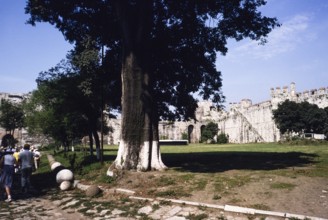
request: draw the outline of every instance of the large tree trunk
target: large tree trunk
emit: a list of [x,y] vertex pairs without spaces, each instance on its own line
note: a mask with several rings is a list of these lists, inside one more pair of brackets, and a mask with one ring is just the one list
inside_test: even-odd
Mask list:
[[116,159],[112,165],[108,170],[107,174],[112,176],[113,170],[118,169],[144,171],[152,169],[159,170],[166,168],[162,161],[159,148],[158,125],[158,120],[156,112],[156,105],[152,98],[151,88],[152,89],[148,64],[150,61],[148,46],[152,21],[152,1],[146,0],[137,1],[137,4],[133,6],[126,1],[116,1],[117,13],[121,23],[123,39],[123,57],[121,77],[122,77],[122,110],[121,133],[121,139]]

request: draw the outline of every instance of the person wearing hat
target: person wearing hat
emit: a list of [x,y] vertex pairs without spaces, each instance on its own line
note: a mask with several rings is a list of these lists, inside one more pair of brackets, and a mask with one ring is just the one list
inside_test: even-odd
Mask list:
[[34,160],[34,165],[36,171],[39,167],[40,165],[41,154],[37,147],[32,147],[35,149],[31,152],[33,152]]
[[11,202],[12,200],[11,193],[11,189],[13,181],[15,171],[14,170],[15,164],[17,163],[15,158],[13,155],[14,151],[10,150],[12,149],[7,149],[3,157],[4,157],[3,171],[1,177],[1,184],[5,189],[7,196],[6,202]]

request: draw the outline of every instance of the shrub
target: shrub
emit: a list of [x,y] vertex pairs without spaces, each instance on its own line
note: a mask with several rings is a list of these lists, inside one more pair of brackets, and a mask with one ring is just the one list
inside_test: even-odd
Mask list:
[[219,144],[223,144],[228,143],[229,140],[227,135],[224,133],[220,133],[217,138],[217,143]]
[[215,143],[214,138],[217,135],[218,131],[218,124],[213,122],[209,122],[202,131],[201,136],[201,142],[206,143],[206,142]]

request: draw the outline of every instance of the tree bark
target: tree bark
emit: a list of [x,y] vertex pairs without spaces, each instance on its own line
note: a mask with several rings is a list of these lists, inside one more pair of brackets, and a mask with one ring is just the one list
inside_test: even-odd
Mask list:
[[93,134],[93,136],[95,141],[96,149],[96,156],[99,161],[100,159],[100,152],[101,154],[100,149],[100,143],[99,136],[96,129],[95,131],[94,129]]
[[92,157],[93,153],[93,138],[91,130],[88,135],[89,137],[89,148],[90,154]]
[[148,63],[150,60],[148,45],[150,36],[152,20],[152,1],[146,0],[137,1],[136,5],[129,5],[128,1],[121,0],[116,2],[116,8],[117,14],[120,20],[123,38],[123,57],[121,74],[122,80],[122,108],[121,131],[121,139],[116,159],[107,172],[108,175],[113,175],[113,170],[118,169],[144,171],[152,169],[155,170],[161,170],[166,168],[162,161],[159,148],[158,125],[158,119],[155,114],[156,105],[152,97],[152,88]]

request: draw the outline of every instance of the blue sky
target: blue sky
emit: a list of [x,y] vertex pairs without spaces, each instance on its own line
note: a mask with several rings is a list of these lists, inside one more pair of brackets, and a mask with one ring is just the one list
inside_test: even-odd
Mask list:
[[223,91],[226,96],[227,103],[234,102],[238,102],[244,98],[249,98],[255,103],[265,101],[270,99],[270,88],[289,86],[291,82],[295,82],[296,86],[296,91],[301,92],[307,90],[316,89],[328,86],[328,1],[324,0],[269,0],[266,6],[262,8],[263,13],[268,16],[276,16],[282,24],[281,27],[274,30],[269,35],[267,44],[263,46],[259,45],[255,42],[245,40],[241,42],[230,41],[228,45],[229,51],[225,57],[222,56],[218,57],[217,64],[218,69],[222,71],[223,79]]
[[[297,92],[328,86],[328,0],[269,0],[267,5],[261,9],[266,16],[276,16],[283,25],[270,33],[267,44],[262,46],[255,42],[245,40],[238,42],[231,40],[228,45],[229,50],[226,56],[218,55],[217,68],[222,72],[223,84],[223,92],[226,97],[226,103],[237,102],[244,98],[249,98],[255,103],[270,100],[270,88],[289,86],[291,82],[295,82]],[[40,72],[55,66],[61,59],[65,58],[66,54],[72,47],[64,38],[60,32],[48,23],[39,23],[34,27],[25,23],[29,16],[24,14],[25,1],[19,0],[0,0],[0,71],[1,81],[0,92],[15,93],[26,93],[37,88],[35,80]]]

